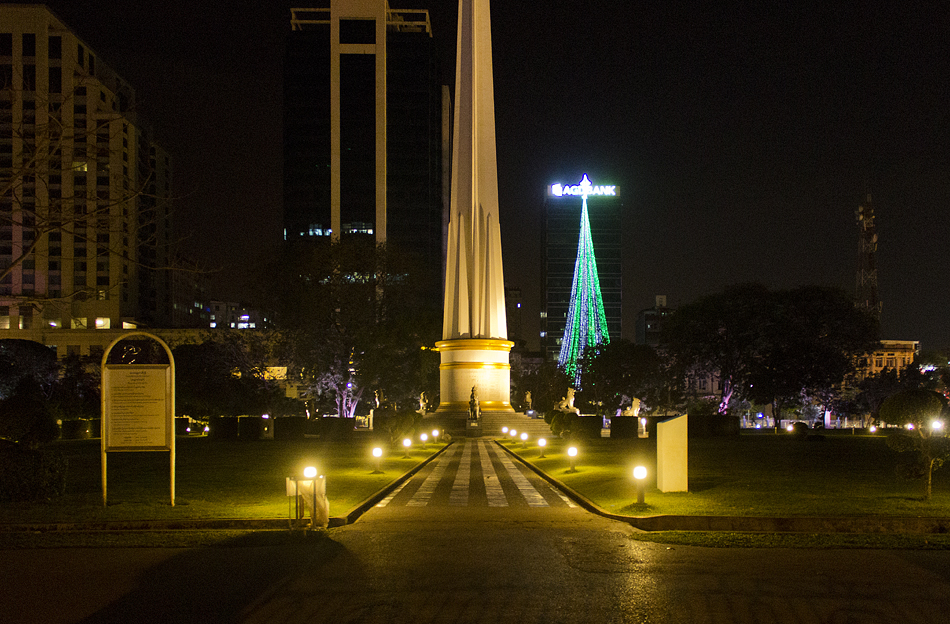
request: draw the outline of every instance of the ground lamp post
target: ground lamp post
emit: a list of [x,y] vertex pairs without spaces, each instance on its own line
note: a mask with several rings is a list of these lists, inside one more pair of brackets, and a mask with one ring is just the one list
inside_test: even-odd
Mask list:
[[540,452],[539,456],[540,458],[544,458],[545,457],[544,452],[544,448],[546,444],[546,440],[543,438],[538,439],[538,444]]
[[425,432],[420,435],[420,439],[422,443],[422,449],[425,449],[428,438],[428,436]]
[[433,429],[432,434],[432,438],[434,443],[438,442],[439,433],[440,433],[438,429]]
[[382,447],[374,447],[372,451],[375,463],[375,469],[373,474],[378,474],[382,472],[380,468],[381,463],[382,451]]
[[509,429],[507,426],[503,426],[502,429],[503,436],[507,436]]
[[577,448],[573,446],[568,448],[568,455],[570,458],[570,468],[567,473],[573,473],[577,472],[575,465],[576,459],[578,452]]
[[641,504],[645,503],[645,479],[647,475],[647,469],[643,466],[636,466],[633,471],[633,475],[637,485],[637,503]]
[[[309,484],[311,497],[311,502],[312,518],[315,517],[316,503],[316,485],[317,469],[313,466],[306,466],[303,471],[303,475],[305,479],[309,480]],[[313,521],[310,526],[313,527]]]
[[514,429],[509,429],[509,434],[514,442],[515,440],[516,442],[517,438],[518,432]]
[[408,458],[409,456],[408,452],[412,442],[410,438],[406,438],[403,440],[404,452],[403,458]]
[[528,437],[529,437],[527,432],[523,432],[520,436],[522,443],[522,448],[526,448],[526,444]]

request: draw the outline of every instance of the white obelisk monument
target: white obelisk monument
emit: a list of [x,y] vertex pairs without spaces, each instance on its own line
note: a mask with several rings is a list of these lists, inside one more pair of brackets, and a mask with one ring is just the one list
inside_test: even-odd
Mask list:
[[446,416],[468,414],[473,395],[481,412],[513,412],[510,402],[510,373],[509,354],[514,342],[507,340],[501,243],[499,227],[489,0],[460,0],[459,12],[450,214],[446,265],[443,340],[435,344],[441,356],[440,375],[440,405],[436,413]]

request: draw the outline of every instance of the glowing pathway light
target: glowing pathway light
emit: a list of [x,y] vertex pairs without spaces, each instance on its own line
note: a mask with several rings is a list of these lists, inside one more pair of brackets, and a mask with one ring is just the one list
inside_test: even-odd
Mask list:
[[569,310],[557,365],[573,380],[575,388],[580,388],[581,374],[577,364],[587,347],[610,342],[591,235],[587,203],[588,196],[617,196],[617,186],[594,186],[586,174],[578,185],[566,186],[555,184],[550,187],[550,194],[555,197],[580,196],[582,200],[579,238]]

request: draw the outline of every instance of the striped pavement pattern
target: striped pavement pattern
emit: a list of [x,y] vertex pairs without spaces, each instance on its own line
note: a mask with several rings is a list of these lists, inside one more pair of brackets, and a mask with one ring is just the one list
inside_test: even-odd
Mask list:
[[490,440],[466,439],[451,446],[430,466],[402,484],[375,506],[380,507],[394,506],[417,507],[488,507],[492,508],[519,507],[577,507],[574,503],[562,493],[514,461]]

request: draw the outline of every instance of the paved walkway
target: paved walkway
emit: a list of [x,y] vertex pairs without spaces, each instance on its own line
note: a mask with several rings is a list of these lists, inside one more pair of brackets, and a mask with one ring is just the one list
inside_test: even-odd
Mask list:
[[466,439],[449,447],[440,457],[377,504],[377,508],[392,506],[424,507],[576,507],[575,503],[522,465],[514,462],[492,442],[482,439]]

